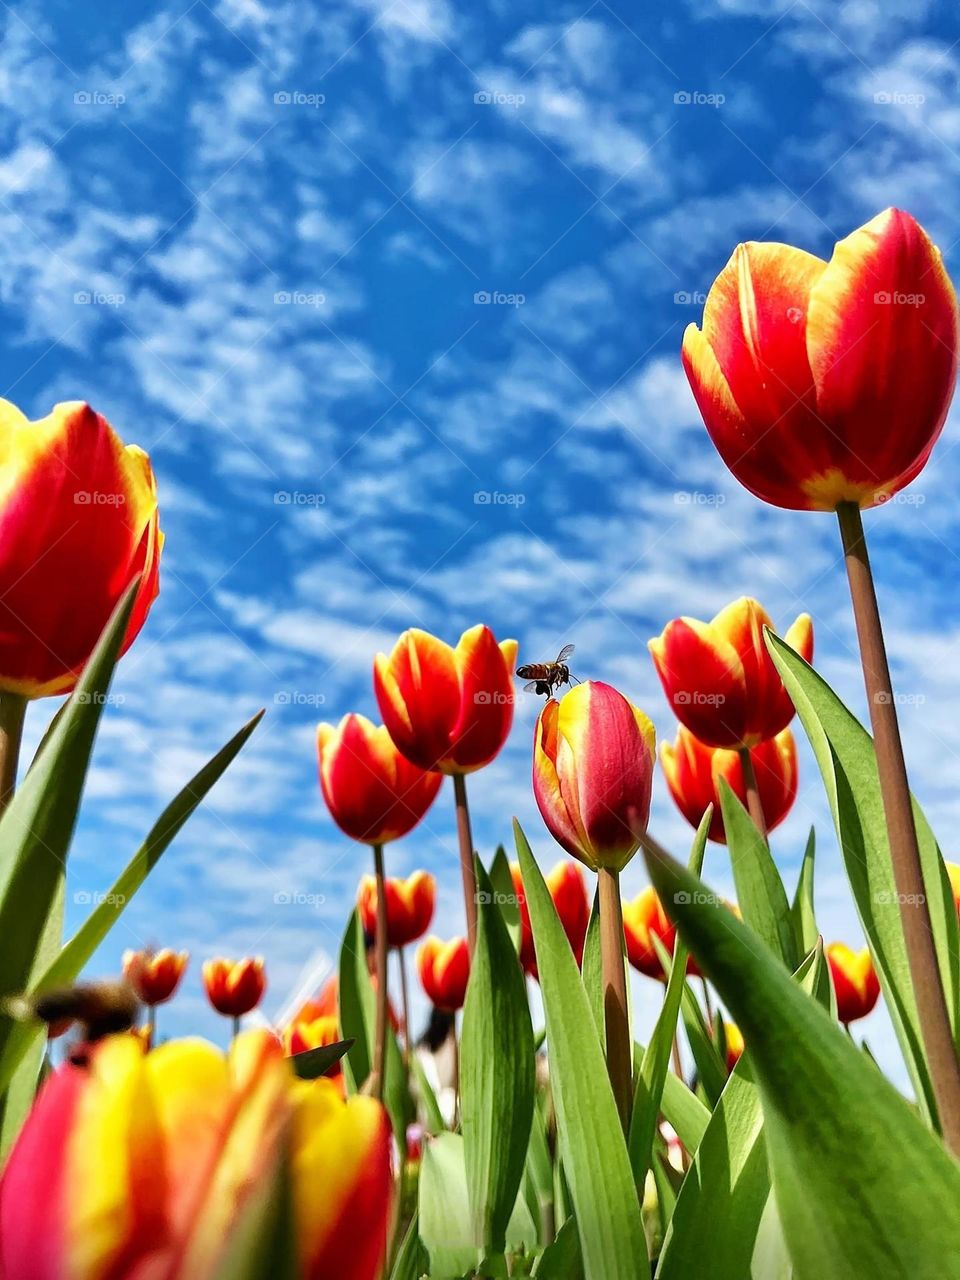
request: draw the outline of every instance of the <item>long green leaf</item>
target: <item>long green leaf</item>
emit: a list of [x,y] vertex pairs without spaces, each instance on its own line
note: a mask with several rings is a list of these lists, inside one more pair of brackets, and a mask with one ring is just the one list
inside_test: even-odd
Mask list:
[[787,895],[767,842],[732,789],[724,778],[720,778],[720,797],[723,820],[737,893],[737,899],[743,919],[792,972],[799,960]]
[[814,830],[811,826],[791,907],[791,915],[797,945],[801,953],[806,954],[815,946],[820,933],[816,921],[814,901],[814,886],[816,843]]
[[476,1244],[487,1252],[504,1252],[505,1234],[522,1178],[534,1106],[535,1068],[532,1027],[525,980],[506,922],[494,898],[493,887],[479,859],[475,859],[478,891],[478,927],[462,1019],[460,1050],[460,1097],[466,1173]]
[[576,963],[547,888],[520,827],[514,823],[517,847],[531,918],[547,1026],[548,1047],[562,1161],[570,1189],[587,1280],[637,1280],[648,1273],[647,1251],[628,1153],[600,1045],[593,1035],[584,1033],[594,1017]]
[[602,964],[599,912],[599,896],[595,893],[585,939],[582,963],[582,982],[587,994],[594,1025],[596,1026],[601,1046],[605,1046],[605,1021],[603,995]]
[[820,1280],[825,1276],[843,1276],[847,1280],[942,1280],[945,1259],[960,1257],[960,1169],[902,1096],[872,1067],[816,1000],[801,990],[775,957],[757,947],[751,930],[704,894],[702,884],[671,858],[646,855],[650,875],[663,899],[688,892],[689,900],[674,899],[677,924],[741,1028],[762,1098],[765,1136],[778,1209],[797,1280]]
[[[823,776],[848,877],[865,934],[869,942],[887,1005],[918,1097],[928,1117],[935,1123],[936,1107],[926,1062],[909,967],[872,739],[819,675],[780,639],[766,631],[765,636],[772,657],[793,700]],[[937,844],[919,807],[913,803],[926,897],[953,1030],[957,1035],[960,991],[960,948],[956,910]]]
[[521,919],[519,905],[516,900],[516,892],[508,860],[502,844],[497,849],[489,874],[496,903],[499,907],[515,949],[519,950],[521,939]]

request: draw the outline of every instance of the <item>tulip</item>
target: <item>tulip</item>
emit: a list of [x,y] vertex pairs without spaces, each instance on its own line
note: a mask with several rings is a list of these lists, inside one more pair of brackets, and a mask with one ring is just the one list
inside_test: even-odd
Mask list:
[[[712,840],[724,844],[725,836],[720,804],[719,779],[724,778],[742,803],[747,804],[747,795],[741,760],[737,752],[706,746],[681,724],[674,744],[663,742],[660,749],[661,764],[672,796],[678,807],[693,827],[697,828],[709,805],[714,805],[708,836]],[[751,750],[760,800],[768,830],[776,827],[789,814],[797,795],[797,763],[795,742],[791,730],[787,728]]]
[[[387,938],[390,948],[401,948],[421,937],[428,928],[434,912],[436,889],[435,877],[420,869],[405,879],[389,878],[385,881],[387,916]],[[358,908],[363,928],[367,936],[373,936],[376,928],[377,889],[375,876],[365,875],[361,880],[358,896]]]
[[66,1064],[50,1075],[11,1153],[0,1183],[0,1275],[33,1280],[135,1280],[148,1275],[171,1280],[211,1280],[224,1274],[234,1243],[276,1179],[288,1149],[292,1220],[299,1275],[306,1280],[376,1280],[384,1263],[392,1201],[391,1128],[383,1106],[367,1096],[342,1100],[333,1081],[296,1081],[277,1040],[266,1031],[240,1035],[226,1056],[201,1040],[172,1041],[147,1054],[135,1035],[110,1036],[91,1052],[85,1065]]
[[[708,624],[686,616],[670,621],[659,636],[648,644],[667,698],[676,716],[693,735],[708,746],[737,750],[755,746],[778,735],[794,716],[794,707],[769,656],[763,637],[763,627],[773,628],[769,616],[758,601],[744,596],[724,608]],[[808,615],[799,615],[784,639],[809,663],[813,649],[812,623]]]
[[958,918],[960,918],[960,864],[950,862],[946,862],[945,864],[949,879],[952,893],[958,914]]
[[[292,1056],[338,1043],[341,1039],[338,1017],[328,1015],[310,1016],[302,1010],[283,1028],[281,1037],[285,1052],[288,1056]],[[323,1074],[336,1083],[341,1092],[345,1094],[345,1082],[341,1059]]]
[[623,904],[623,916],[627,955],[631,965],[646,976],[661,980],[665,978],[664,969],[654,943],[654,937],[658,940],[668,955],[672,956],[676,937],[676,929],[667,915],[653,886],[647,886],[632,902],[628,901]]
[[869,1014],[876,1004],[880,993],[880,986],[868,947],[856,953],[842,943],[836,942],[828,945],[825,950],[836,997],[838,1019],[846,1025]]
[[235,1020],[235,1029],[241,1017],[253,1010],[260,1003],[266,988],[266,978],[263,958],[248,958],[236,961],[223,958],[208,959],[203,966],[202,975],[207,997],[216,1011]]
[[421,629],[409,629],[399,638],[390,655],[377,654],[374,665],[374,685],[380,711],[392,739],[403,754],[421,768],[453,775],[460,861],[469,944],[472,955],[477,931],[477,890],[474,869],[474,850],[464,776],[492,762],[503,746],[512,724],[514,708],[513,675],[517,653],[517,642],[509,639],[498,644],[490,628],[479,624],[463,633],[455,649]]
[[416,957],[417,968],[422,986],[429,999],[438,1009],[454,1012],[462,1008],[465,998],[470,968],[470,956],[467,940],[460,936],[445,943],[435,936],[429,936],[419,946]]
[[354,840],[374,846],[400,838],[420,822],[433,802],[442,780],[439,774],[425,772],[399,753],[385,727],[376,727],[363,715],[351,714],[344,717],[337,726],[321,722],[317,731],[321,789],[332,817],[344,833]]
[[739,1029],[735,1024],[724,1022],[723,1027],[724,1033],[726,1065],[728,1074],[733,1070],[742,1055],[745,1046],[743,1036]]
[[[582,962],[585,939],[589,921],[590,909],[583,872],[577,862],[564,860],[557,863],[544,878],[559,918],[579,966]],[[526,973],[537,979],[538,974],[531,922],[519,864],[511,864],[511,870],[521,923],[520,962]]]
[[128,950],[124,952],[122,960],[123,974],[138,999],[144,1004],[152,1007],[170,1000],[180,985],[186,969],[189,957],[187,951],[175,952],[168,948],[155,952],[147,950],[138,951]]

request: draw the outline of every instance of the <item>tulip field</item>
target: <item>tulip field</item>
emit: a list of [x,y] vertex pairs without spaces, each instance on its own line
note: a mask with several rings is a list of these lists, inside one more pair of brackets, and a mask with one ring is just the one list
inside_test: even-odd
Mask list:
[[[265,1018],[270,955],[207,956],[201,983],[230,1049],[164,1029],[193,958],[174,936],[163,949],[126,948],[113,976],[91,980],[88,967],[161,858],[176,861],[178,834],[259,728],[262,711],[217,750],[160,814],[112,888],[65,937],[64,894],[73,877],[69,855],[103,718],[117,715],[110,684],[163,586],[163,495],[147,456],[85,402],[62,403],[35,423],[4,400],[0,632],[0,1280],[397,1280],[538,1277],[542,1280],[942,1280],[960,1273],[960,866],[947,862],[910,788],[885,637],[861,511],[884,506],[929,466],[953,397],[958,361],[958,302],[938,249],[910,213],[888,208],[838,242],[828,261],[783,243],[752,242],[736,246],[677,351],[705,427],[702,441],[753,496],[796,524],[836,516],[837,573],[847,580],[870,723],[848,710],[856,688],[832,688],[817,670],[818,617],[774,618],[748,595],[703,618],[694,598],[633,660],[653,668],[677,730],[658,747],[653,722],[627,689],[583,675],[567,647],[553,663],[479,621],[457,638],[411,627],[369,660],[369,715],[340,706],[315,731],[319,792],[357,871],[355,907],[341,922],[335,972],[277,1025]],[[812,830],[798,874],[784,874],[776,829],[805,802],[798,787],[797,738],[812,748],[866,947],[822,934],[816,915],[817,836]],[[499,811],[499,846],[475,840],[474,778],[504,750],[524,683],[539,709],[528,751],[530,791],[542,821],[533,832]],[[449,936],[434,874],[390,875],[395,846],[440,808],[455,820],[458,852],[445,873],[462,897],[464,934]],[[886,1078],[857,1026],[882,1001],[892,1025],[910,1087]],[[653,789],[663,789],[690,827],[687,847],[666,849],[649,826]],[[629,993],[635,972],[658,1012],[642,1038]],[[27,711],[47,725],[32,760],[20,749]],[[620,880],[626,866],[643,867],[643,890],[630,898]],[[730,867],[736,899],[712,886],[711,868]],[[432,1010],[424,1035],[414,1025],[412,992]]]

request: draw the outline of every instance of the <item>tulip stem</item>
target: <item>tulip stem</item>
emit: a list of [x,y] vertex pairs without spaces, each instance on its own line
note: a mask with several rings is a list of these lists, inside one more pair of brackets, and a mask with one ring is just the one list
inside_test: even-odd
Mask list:
[[453,775],[459,848],[468,936],[469,953],[472,959],[475,947],[477,927],[477,889],[474,862],[474,851],[464,774],[455,772]]
[[4,691],[0,693],[0,815],[5,810],[15,791],[19,758],[27,701],[23,695]]
[[955,1156],[960,1156],[960,1064],[952,1035],[943,985],[934,942],[896,708],[876,594],[859,507],[853,502],[842,502],[837,510],[874,738],[878,774],[905,943],[922,1036],[945,1144]]
[[376,965],[377,995],[372,1093],[377,1100],[382,1102],[384,1094],[386,1047],[386,1034],[388,1003],[388,941],[387,936],[388,924],[383,849],[382,844],[373,845],[377,897],[375,953]]
[[397,953],[401,986],[402,1010],[404,1030],[404,1060],[406,1068],[409,1072],[411,1051],[412,1052],[410,1021],[407,971],[404,947],[397,947]]
[[598,874],[602,972],[608,1073],[624,1132],[628,1131],[632,1101],[632,1050],[629,1029],[624,951],[624,931],[618,870],[600,867]]
[[767,839],[767,827],[760,797],[756,774],[750,749],[746,747],[741,747],[738,752],[742,769],[748,812],[755,825],[765,840]]

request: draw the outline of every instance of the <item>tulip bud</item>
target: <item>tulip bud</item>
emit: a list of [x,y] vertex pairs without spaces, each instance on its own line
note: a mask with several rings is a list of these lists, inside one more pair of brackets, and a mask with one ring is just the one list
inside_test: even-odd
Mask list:
[[186,969],[189,957],[187,951],[175,952],[168,948],[155,952],[126,950],[122,959],[123,974],[137,997],[144,1005],[153,1006],[166,1002],[172,997],[180,985]]
[[[423,870],[415,872],[406,879],[386,879],[387,930],[388,945],[393,948],[403,947],[421,937],[430,925],[434,910],[436,890],[436,882],[433,876]],[[358,908],[363,929],[368,936],[374,935],[376,928],[377,892],[375,876],[365,875],[361,880],[358,896]],[[436,778],[439,786],[440,775],[426,775]]]
[[418,948],[416,958],[418,973],[424,990],[431,1002],[439,1009],[453,1013],[463,1007],[469,978],[470,960],[466,938],[459,937],[445,943],[435,936],[429,936]]
[[836,245],[829,263],[787,244],[763,243],[740,244],[708,293],[701,331],[692,323],[683,337],[683,363],[706,427],[726,464],[744,486],[765,501],[784,508],[833,510],[844,500],[866,508],[888,500],[920,473],[944,425],[957,372],[957,302],[939,252],[911,215],[889,208]]
[[726,1065],[728,1074],[732,1072],[743,1052],[745,1046],[743,1036],[739,1029],[735,1024],[724,1022],[723,1026],[726,1055]]
[[876,1004],[880,993],[880,986],[868,947],[856,953],[842,943],[836,942],[828,945],[825,950],[836,997],[838,1019],[846,1025],[869,1014]]
[[539,716],[535,733],[533,784],[538,806],[547,828],[562,847],[592,869],[621,870],[637,851],[649,818],[656,732],[648,718],[610,685],[589,680],[569,690],[559,701],[550,699]]
[[669,956],[673,954],[676,937],[676,929],[666,913],[656,891],[652,886],[648,886],[632,901],[625,901],[622,906],[627,955],[631,965],[645,975],[662,981],[665,977],[664,969],[654,942],[655,937]]
[[204,963],[202,971],[203,980],[207,996],[214,1009],[225,1016],[239,1018],[253,1010],[260,1002],[266,989],[266,978],[263,958],[248,958],[236,961],[223,958],[210,959]]
[[[648,644],[669,703],[680,722],[698,739],[709,746],[733,749],[752,747],[777,735],[793,719],[794,706],[767,651],[762,628],[772,628],[771,620],[758,601],[744,597],[727,606],[707,624],[686,616],[669,622],[660,636]],[[799,615],[784,639],[809,663],[813,650],[812,624],[808,615]]]
[[[742,803],[747,804],[741,759],[736,751],[710,747],[702,743],[681,724],[674,744],[663,742],[660,749],[661,764],[672,796],[678,807],[694,828],[698,827],[709,805],[714,805],[708,836],[712,841],[726,842],[720,805],[719,780],[724,778]],[[750,750],[767,830],[773,830],[789,813],[797,795],[797,770],[796,747],[791,731],[788,727],[775,736]]]

